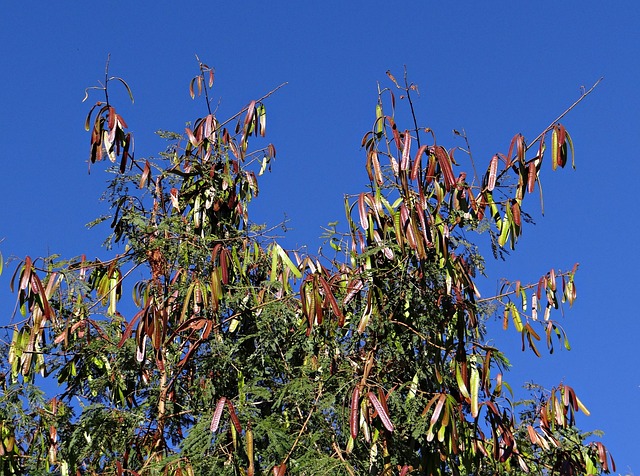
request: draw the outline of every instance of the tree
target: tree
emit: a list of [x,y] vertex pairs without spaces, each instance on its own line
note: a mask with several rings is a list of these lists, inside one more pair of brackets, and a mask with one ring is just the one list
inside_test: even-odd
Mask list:
[[[553,317],[555,309],[576,299],[575,271],[551,270],[532,284],[507,283],[498,297],[480,298],[474,279],[483,269],[484,256],[468,236],[487,231],[496,256],[515,246],[528,216],[522,208],[525,198],[536,190],[548,142],[553,169],[564,168],[574,151],[569,133],[557,120],[529,144],[517,133],[505,154],[495,154],[482,177],[477,173],[469,147],[446,150],[430,128],[419,127],[411,102],[417,86],[389,75],[391,87],[379,89],[372,129],[362,139],[369,182],[365,192],[344,199],[348,228],[341,233],[333,223],[326,236],[333,256],[308,256],[286,251],[264,228],[249,221],[248,205],[258,194],[258,181],[277,154],[274,145],[263,143],[250,150],[248,142],[261,141],[266,131],[266,100],[274,90],[222,122],[210,110],[208,94],[214,83],[213,69],[199,62],[200,72],[190,83],[191,97],[204,95],[207,113],[182,134],[162,132],[169,144],[158,160],[136,159],[128,126],[109,99],[109,87],[119,83],[133,96],[125,80],[107,75],[100,89],[105,97],[90,109],[85,125],[91,136],[90,163],[110,159],[112,178],[105,193],[112,211],[92,224],[109,223],[110,233],[105,244],[113,258],[100,260],[25,257],[11,279],[22,317],[11,325],[0,403],[0,464],[4,474],[225,474],[234,475],[401,474],[595,474],[616,469],[606,447],[575,427],[575,413],[588,412],[571,387],[563,383],[551,390],[533,388],[528,402],[512,403],[504,374],[510,362],[500,350],[485,344],[486,321],[497,313],[522,336],[522,343],[538,355],[542,335],[550,351],[567,337]],[[53,397],[45,395],[41,383],[55,379],[64,391]],[[472,176],[461,171],[462,153],[474,169]],[[131,303],[121,297],[131,292]]]

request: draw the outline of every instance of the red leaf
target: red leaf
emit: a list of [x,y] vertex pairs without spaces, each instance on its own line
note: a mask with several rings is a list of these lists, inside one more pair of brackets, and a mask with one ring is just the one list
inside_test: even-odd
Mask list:
[[235,411],[235,408],[231,400],[226,400],[226,404],[228,408],[232,422],[238,434],[242,432],[242,427]]
[[448,154],[445,149],[441,146],[435,146],[435,154],[443,174],[445,186],[446,191],[449,191],[456,184],[456,180],[454,175],[450,158]]
[[427,150],[428,146],[424,145],[419,148],[416,154],[412,168],[410,176],[411,180],[417,180],[418,176],[421,169],[421,157],[423,153]]
[[357,437],[359,426],[359,405],[360,389],[357,384],[353,391],[352,395],[350,411],[350,416],[349,420],[350,424],[350,433],[353,439]]

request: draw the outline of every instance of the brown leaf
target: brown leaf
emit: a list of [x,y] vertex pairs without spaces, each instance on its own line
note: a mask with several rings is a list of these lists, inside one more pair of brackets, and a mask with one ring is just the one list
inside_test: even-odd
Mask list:
[[396,86],[396,87],[400,88],[400,87],[396,79],[388,69],[386,72],[386,73],[389,78]]
[[238,434],[242,433],[242,427],[239,420],[235,410],[235,408],[231,400],[227,399],[226,402],[227,407],[229,411],[232,422]]

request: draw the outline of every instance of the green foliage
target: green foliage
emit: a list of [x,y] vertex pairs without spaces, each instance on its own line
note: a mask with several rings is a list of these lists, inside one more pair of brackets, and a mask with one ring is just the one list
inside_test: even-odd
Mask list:
[[[114,256],[108,260],[24,258],[11,280],[23,318],[13,328],[11,343],[4,348],[4,391],[0,399],[0,463],[3,474],[263,475],[450,474],[590,474],[615,469],[606,448],[575,428],[575,412],[588,412],[571,387],[563,384],[549,391],[534,388],[531,401],[512,406],[504,375],[511,364],[501,350],[487,345],[485,321],[503,310],[504,328],[511,324],[536,355],[543,335],[551,352],[557,337],[569,348],[563,329],[551,318],[554,310],[576,298],[574,273],[552,270],[533,284],[505,283],[499,295],[482,299],[473,281],[483,269],[483,257],[469,236],[488,230],[496,250],[508,245],[513,249],[528,217],[522,209],[525,197],[534,191],[543,161],[545,136],[551,134],[553,168],[565,166],[570,138],[563,126],[554,124],[529,146],[516,134],[506,155],[496,154],[483,177],[467,175],[451,151],[438,144],[432,129],[418,127],[411,102],[415,86],[390,76],[394,89],[380,89],[373,127],[362,139],[370,182],[367,191],[345,199],[347,229],[341,234],[334,222],[325,235],[336,255],[333,259],[289,253],[249,220],[248,205],[258,194],[257,178],[269,168],[276,154],[274,145],[259,143],[265,135],[267,95],[250,103],[234,116],[221,122],[208,108],[214,70],[200,62],[200,72],[190,83],[191,96],[205,94],[208,113],[181,134],[160,132],[169,144],[159,159],[135,159],[128,126],[108,100],[110,81],[129,88],[122,78],[105,76],[104,97],[89,112],[86,129],[91,131],[91,163],[107,158],[114,164],[105,196],[111,211],[93,224],[108,223],[111,231],[106,243]],[[36,383],[36,373],[57,380],[61,394],[46,398]],[[399,89],[411,112],[398,109],[394,91]],[[537,156],[527,159],[528,150],[537,142]],[[469,148],[460,148],[475,169]],[[398,127],[402,120],[414,125],[409,130]]]

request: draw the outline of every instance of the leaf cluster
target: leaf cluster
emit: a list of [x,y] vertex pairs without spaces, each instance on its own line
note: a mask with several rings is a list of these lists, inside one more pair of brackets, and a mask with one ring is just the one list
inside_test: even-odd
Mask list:
[[[208,106],[215,75],[210,67],[200,62],[200,72],[190,83],[191,96],[204,94],[208,113],[181,134],[161,133],[170,143],[158,159],[134,159],[126,123],[109,102],[108,89],[111,80],[128,87],[121,78],[105,76],[104,100],[92,108],[86,121],[91,132],[91,163],[107,157],[116,164],[105,194],[111,212],[99,222],[109,224],[111,260],[43,258],[21,260],[11,280],[22,318],[13,325],[0,400],[0,465],[5,474],[261,475],[310,474],[594,474],[616,469],[603,443],[588,443],[575,424],[575,413],[588,411],[568,384],[534,394],[530,402],[515,405],[505,378],[510,360],[498,349],[486,344],[486,321],[498,310],[537,356],[542,333],[551,352],[555,335],[569,348],[564,329],[550,317],[557,308],[576,299],[574,273],[552,269],[533,284],[505,283],[498,296],[482,299],[474,281],[483,268],[483,257],[469,236],[489,229],[496,249],[515,248],[527,216],[522,209],[525,197],[539,185],[547,135],[551,135],[553,169],[566,165],[571,140],[564,127],[556,123],[537,138],[537,156],[527,158],[529,147],[520,133],[513,137],[506,154],[495,154],[482,177],[477,176],[470,147],[444,148],[430,128],[418,127],[411,100],[418,87],[389,75],[393,88],[379,89],[375,121],[363,139],[369,189],[345,200],[347,230],[341,235],[333,225],[326,236],[336,254],[331,258],[288,251],[249,221],[249,203],[258,196],[258,180],[277,156],[274,145],[261,143],[266,131],[266,96],[251,101],[233,117],[220,121]],[[50,399],[35,382],[37,374],[58,381],[62,392]],[[464,152],[475,173],[465,174],[455,150]]]

